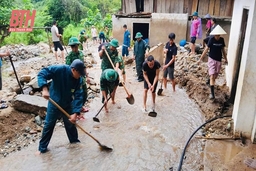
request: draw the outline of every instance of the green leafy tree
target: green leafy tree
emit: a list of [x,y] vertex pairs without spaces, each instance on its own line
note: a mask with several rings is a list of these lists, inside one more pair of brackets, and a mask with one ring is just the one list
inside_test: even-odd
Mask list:
[[10,35],[9,28],[9,24],[11,13],[11,9],[14,7],[12,1],[6,0],[1,0],[0,3],[0,15],[1,13],[0,18],[0,45],[1,45],[5,37],[9,36]]

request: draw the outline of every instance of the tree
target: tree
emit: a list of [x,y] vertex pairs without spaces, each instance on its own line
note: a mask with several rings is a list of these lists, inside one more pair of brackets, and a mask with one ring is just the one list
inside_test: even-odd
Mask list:
[[11,15],[12,9],[26,9],[28,10],[32,9],[32,2],[31,4],[30,0],[17,0],[13,1],[7,0],[1,0],[0,3],[0,38],[0,45],[1,45],[6,37],[10,35],[9,28],[9,23]]
[[5,37],[9,36],[10,35],[9,28],[9,24],[11,13],[11,9],[14,7],[12,1],[6,0],[1,0],[0,3],[0,15],[1,13],[0,18],[0,45],[1,45]]

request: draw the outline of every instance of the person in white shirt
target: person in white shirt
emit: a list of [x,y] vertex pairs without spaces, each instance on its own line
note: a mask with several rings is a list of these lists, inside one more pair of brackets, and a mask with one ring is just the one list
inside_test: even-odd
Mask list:
[[64,61],[64,51],[63,47],[60,42],[60,37],[63,35],[59,34],[59,32],[57,26],[57,22],[55,21],[53,21],[53,26],[51,27],[52,39],[54,46],[54,54],[56,58],[56,60],[58,60],[58,56],[57,53],[58,47],[61,51],[61,59],[63,63]]
[[97,34],[98,36],[97,31],[94,25],[93,24],[91,31],[92,39],[94,44],[98,43],[97,42],[97,36],[98,38]]

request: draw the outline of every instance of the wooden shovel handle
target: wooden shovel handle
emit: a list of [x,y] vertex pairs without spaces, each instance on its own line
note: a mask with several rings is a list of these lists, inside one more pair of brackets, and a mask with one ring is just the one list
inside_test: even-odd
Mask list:
[[107,51],[106,50],[105,48],[104,51],[106,54],[109,60],[109,61],[111,64],[114,70],[115,68],[115,67]]
[[124,86],[124,82],[122,82],[122,84],[128,96],[130,96],[130,95],[125,85]]
[[[105,48],[104,50],[113,68],[114,69],[115,69],[114,65],[107,51],[106,50]],[[122,83],[124,88],[128,96],[130,96],[130,95],[126,87],[122,81]]]
[[[70,115],[60,106],[53,100],[50,98],[49,97],[49,101],[55,106],[65,115],[69,118],[70,118]],[[79,125],[75,123],[75,125],[79,128],[85,133],[98,143],[100,145],[102,144],[94,137],[86,131]]]

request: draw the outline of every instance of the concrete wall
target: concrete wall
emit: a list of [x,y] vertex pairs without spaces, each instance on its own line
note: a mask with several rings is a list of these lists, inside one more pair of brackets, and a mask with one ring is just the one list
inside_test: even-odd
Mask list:
[[152,13],[152,18],[117,18],[114,16],[112,16],[113,32],[113,37],[117,39],[120,43],[120,45],[122,44],[123,40],[123,34],[124,32],[122,26],[127,23],[128,29],[133,36],[133,28],[132,30],[133,23],[149,23],[149,43],[151,47],[160,43],[164,43],[168,41],[168,36],[170,32],[174,32],[176,35],[176,42],[178,42],[185,37],[186,37],[187,27],[187,18],[188,18],[187,14],[164,14]]
[[256,40],[256,32],[252,30],[256,29],[256,19],[255,0],[245,0],[241,1],[235,1],[233,13],[233,18],[231,26],[229,43],[228,50],[228,59],[229,63],[226,69],[226,73],[227,85],[230,87],[232,83],[232,79],[234,71],[234,65],[236,62],[236,55],[239,42],[238,43],[239,37],[243,10],[244,8],[249,9],[249,13],[243,49],[239,75],[235,100],[233,112],[234,126],[236,132],[242,131],[244,135],[253,139],[254,139],[255,130],[256,126],[255,123],[256,95],[256,58],[255,59],[256,50],[255,46]]

